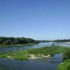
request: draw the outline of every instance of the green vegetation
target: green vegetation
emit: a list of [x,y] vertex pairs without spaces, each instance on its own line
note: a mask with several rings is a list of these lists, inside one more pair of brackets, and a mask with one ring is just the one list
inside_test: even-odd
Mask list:
[[65,61],[59,65],[58,70],[70,70],[70,59],[69,59]]
[[27,50],[23,51],[17,51],[4,53],[0,53],[0,58],[7,58],[14,59],[23,60],[27,60],[28,59],[28,55]]
[[29,43],[27,44],[13,44],[9,45],[5,44],[0,44],[0,48],[4,48],[11,47],[19,47],[26,46],[30,46],[38,43]]
[[65,48],[65,50],[63,52],[63,59],[65,60],[70,59],[70,47],[69,47]]
[[36,43],[38,43],[38,41],[36,41],[30,38],[26,38],[22,37],[18,38],[10,37],[0,37],[0,48],[8,47],[19,46],[27,46],[32,45]]
[[60,64],[58,68],[58,70],[70,70],[70,47],[64,47],[63,50],[63,63]]
[[54,42],[70,42],[70,39],[62,39],[60,40],[54,40]]
[[34,49],[26,50],[22,51],[24,50],[20,51],[8,52],[4,53],[0,53],[0,58],[9,58],[13,59],[24,60],[28,59],[29,55],[29,54],[40,55],[51,55],[51,56],[57,53],[60,53],[59,48],[61,47],[57,46],[53,46],[51,47],[46,47]]
[[21,60],[27,60],[30,56],[31,55],[40,56],[45,55],[43,56],[51,55],[52,56],[59,53],[63,53],[63,63],[60,64],[58,68],[58,70],[70,70],[70,48],[69,47],[55,46],[50,46],[52,47],[47,46],[49,47],[38,48],[26,50],[19,51],[9,52],[4,53],[0,53],[0,58],[7,58]]
[[37,54],[42,55],[51,55],[51,56],[57,53],[60,53],[60,49],[59,51],[60,46],[53,46],[49,47],[37,48],[28,50],[29,55],[30,54],[32,54],[39,55]]
[[36,41],[30,38],[26,38],[22,37],[18,38],[10,37],[0,37],[0,44],[8,44],[6,45],[15,44],[24,44],[31,43],[35,43]]

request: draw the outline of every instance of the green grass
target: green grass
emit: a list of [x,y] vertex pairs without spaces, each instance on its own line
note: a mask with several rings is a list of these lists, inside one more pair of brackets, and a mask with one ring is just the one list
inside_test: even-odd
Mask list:
[[12,52],[0,53],[0,58],[9,58],[13,59],[24,60],[28,59],[29,55],[29,54],[40,55],[53,55],[57,53],[60,53],[59,48],[61,47],[57,46],[53,46],[51,47],[46,47],[33,49],[28,50],[16,51]]
[[61,52],[60,49],[62,47],[58,46],[52,46],[50,47],[46,47],[33,49],[28,50],[29,55],[30,54],[32,54],[39,55],[37,54],[42,55],[50,55],[48,54],[53,55]]
[[63,52],[63,60],[70,59],[70,47],[66,48],[65,49]]
[[63,53],[63,56],[67,55],[68,57],[68,55],[64,53],[67,48],[66,47],[58,46],[50,46],[52,47],[48,47],[38,48],[26,50],[16,51],[12,52],[0,53],[0,58],[8,58],[22,60],[27,60],[29,56],[29,54],[33,54],[37,56],[46,55],[51,55],[52,56],[59,53]]
[[53,56],[54,54],[63,53],[63,60],[64,58],[63,64],[60,64],[58,68],[58,70],[70,70],[70,48],[69,47],[55,46],[50,46],[52,47],[48,47],[38,48],[26,50],[16,51],[12,52],[0,53],[0,58],[7,58],[19,60],[27,60],[29,56],[29,54],[33,54],[37,56],[37,55],[41,56],[42,55],[49,55]]
[[35,44],[37,43],[30,43],[28,44],[13,44],[9,45],[5,44],[0,44],[0,48],[4,48],[13,47],[19,47],[26,46],[30,46]]
[[63,64],[60,64],[58,68],[58,70],[70,70],[70,47],[64,47],[62,52],[63,54]]
[[4,53],[0,53],[0,58],[7,58],[20,60],[27,60],[28,59],[28,55],[27,50],[23,51],[17,51]]
[[62,63],[64,64],[60,64],[58,68],[58,70],[70,70],[70,59],[67,60]]

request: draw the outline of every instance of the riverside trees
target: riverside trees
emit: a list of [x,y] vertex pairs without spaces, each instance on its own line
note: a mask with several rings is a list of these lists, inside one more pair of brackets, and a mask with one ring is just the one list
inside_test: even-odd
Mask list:
[[9,45],[14,44],[25,44],[32,43],[36,43],[36,41],[30,38],[18,37],[20,38],[8,37],[0,37],[0,44],[5,44]]

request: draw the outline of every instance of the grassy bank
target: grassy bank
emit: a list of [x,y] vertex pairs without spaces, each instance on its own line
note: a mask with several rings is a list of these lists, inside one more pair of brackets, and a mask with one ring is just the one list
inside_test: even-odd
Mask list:
[[4,48],[11,47],[20,47],[25,46],[29,46],[37,44],[38,43],[29,43],[27,44],[13,44],[9,45],[5,44],[0,44],[0,48]]
[[65,47],[63,50],[63,62],[59,65],[58,70],[70,70],[70,47]]
[[34,55],[39,57],[43,55],[45,56],[50,55],[52,56],[53,55],[57,53],[60,53],[60,49],[59,51],[60,46],[54,46],[50,47],[47,47],[39,48],[27,50],[22,51],[24,50],[20,51],[8,52],[4,53],[0,53],[0,58],[8,58],[22,60],[26,60],[31,56],[29,55]]
[[64,62],[59,65],[58,70],[70,70],[70,59],[66,60]]
[[69,47],[57,46],[52,46],[50,47],[37,48],[33,49],[26,50],[22,51],[24,50],[19,51],[9,52],[4,53],[0,53],[0,58],[7,58],[21,60],[27,60],[31,57],[34,58],[43,57],[41,56],[48,57],[46,56],[50,55],[50,57],[54,55],[59,53],[63,53],[63,57],[64,61],[59,65],[58,70],[70,70],[70,48]]
[[30,54],[41,55],[49,55],[50,53],[51,56],[57,53],[60,53],[60,49],[59,51],[60,46],[53,46],[49,47],[37,48],[28,50],[29,55]]
[[27,50],[23,51],[16,51],[12,52],[0,53],[0,58],[7,58],[20,60],[27,60],[28,58]]

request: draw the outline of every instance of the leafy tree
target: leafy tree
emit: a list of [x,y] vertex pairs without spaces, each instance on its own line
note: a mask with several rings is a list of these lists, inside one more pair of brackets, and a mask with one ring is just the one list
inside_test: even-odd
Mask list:
[[2,44],[8,39],[6,37],[0,37],[0,44]]

